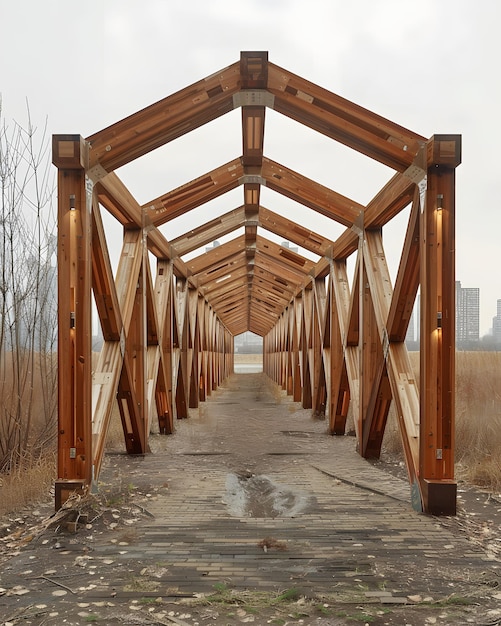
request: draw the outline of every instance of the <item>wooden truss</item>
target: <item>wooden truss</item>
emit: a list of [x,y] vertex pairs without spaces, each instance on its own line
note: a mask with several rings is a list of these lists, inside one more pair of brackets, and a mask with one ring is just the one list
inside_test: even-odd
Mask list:
[[[76,488],[86,489],[99,475],[112,407],[117,399],[128,453],[146,453],[151,423],[156,419],[161,433],[172,433],[177,418],[184,418],[233,371],[233,336],[249,330],[264,337],[264,371],[306,408],[328,416],[330,433],[343,436],[350,404],[361,456],[379,456],[390,403],[395,403],[415,508],[434,514],[454,514],[456,505],[454,474],[454,261],[455,169],[460,163],[461,143],[459,135],[435,135],[428,140],[270,63],[266,52],[244,52],[238,62],[85,139],[76,134],[53,136],[53,163],[58,167],[59,371],[59,429],[57,506]],[[395,174],[382,190],[365,207],[263,155],[265,116],[268,107],[393,169]],[[140,206],[115,173],[118,168],[236,108],[242,109],[242,155],[186,184]],[[335,242],[271,211],[259,203],[263,185],[347,227]],[[158,228],[163,224],[238,187],[243,187],[243,205],[169,242]],[[396,281],[392,286],[385,257],[381,230],[394,217],[410,205],[410,216]],[[410,364],[404,340],[418,289],[421,297],[419,389]],[[101,214],[104,208],[123,226],[122,250],[117,271],[113,276]],[[95,366],[91,363],[91,301],[94,299],[105,341]],[[182,257],[239,228],[243,234],[188,261]],[[266,237],[266,230],[321,257],[316,263]],[[347,276],[347,258],[357,255],[351,288]],[[149,257],[157,258],[154,277]]]

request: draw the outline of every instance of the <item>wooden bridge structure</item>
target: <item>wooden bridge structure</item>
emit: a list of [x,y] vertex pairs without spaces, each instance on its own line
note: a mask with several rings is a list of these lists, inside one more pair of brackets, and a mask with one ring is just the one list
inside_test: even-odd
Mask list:
[[[233,372],[233,337],[249,329],[263,337],[264,372],[305,408],[327,416],[330,434],[344,435],[350,405],[361,456],[379,457],[390,404],[394,401],[415,509],[434,514],[454,514],[457,505],[454,472],[455,321],[455,170],[461,159],[460,135],[435,135],[427,139],[269,62],[267,52],[242,52],[239,61],[90,136],[54,135],[52,160],[58,169],[59,426],[56,507],[75,489],[87,489],[99,476],[112,407],[118,402],[128,453],[146,453],[153,419],[166,436],[174,431],[176,419],[185,417]],[[391,177],[366,207],[264,155],[265,110],[271,109],[394,170]],[[237,108],[241,108],[242,154],[191,181],[140,205],[114,170]],[[340,236],[332,240],[262,206],[259,193],[264,186],[346,227]],[[240,186],[243,204],[174,239],[167,240],[160,228],[168,222]],[[382,237],[384,226],[405,209],[411,209],[395,282],[390,279]],[[418,289],[420,293],[420,380],[418,386],[404,342]],[[108,211],[124,230],[117,272],[112,269],[101,211]],[[105,341],[93,366],[91,341],[93,299]],[[239,229],[245,233],[188,260],[185,255]],[[268,238],[268,231],[318,256],[317,262]],[[347,259],[355,257],[353,280],[348,279]]]

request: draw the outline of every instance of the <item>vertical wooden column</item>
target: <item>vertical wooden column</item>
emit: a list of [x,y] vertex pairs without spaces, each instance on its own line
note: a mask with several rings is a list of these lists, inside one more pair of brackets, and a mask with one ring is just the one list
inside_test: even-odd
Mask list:
[[293,402],[301,402],[302,388],[302,378],[303,374],[302,367],[302,339],[301,335],[302,319],[302,297],[299,295],[294,298],[293,305],[291,328],[291,335],[293,339]]
[[[331,360],[330,385],[329,425],[330,433],[334,435],[344,435],[345,431],[350,399],[350,391],[344,352],[344,339],[346,332],[348,309],[350,299],[348,281],[346,274],[346,259],[332,263],[330,273],[330,320]],[[344,299],[340,297],[340,291],[345,293]],[[354,348],[345,348],[349,350]]]
[[286,391],[287,395],[292,396],[293,392],[293,378],[294,374],[293,369],[293,352],[294,348],[293,337],[293,328],[291,320],[293,319],[293,307],[290,306],[285,309],[283,316],[284,315],[285,330],[287,339],[287,356],[286,379]]
[[207,327],[208,331],[206,336],[207,340],[208,360],[207,375],[208,373],[207,390],[208,395],[212,395],[212,391],[216,390],[216,385],[214,379],[214,349],[215,327],[215,316],[211,307],[207,305],[206,313],[207,317]]
[[288,340],[287,331],[287,320],[285,310],[280,317],[278,323],[280,331],[281,353],[280,364],[281,368],[280,375],[280,385],[285,392],[287,389],[288,355],[289,344]]
[[175,304],[177,327],[177,379],[175,396],[176,408],[176,415],[178,419],[184,418],[188,418],[188,354],[187,350],[188,344],[188,327],[189,323],[188,318],[187,302],[188,296],[188,287],[186,279],[177,278],[176,282],[175,299]]
[[234,338],[232,334],[228,330],[227,336],[228,354],[227,371],[226,375],[229,376],[234,372]]
[[327,400],[326,371],[324,360],[328,362],[328,374],[330,374],[330,346],[324,346],[324,339],[327,339],[325,332],[326,304],[327,296],[325,286],[325,279],[317,279],[312,283],[313,299],[312,334],[313,361],[312,366],[313,371],[312,400],[312,416],[323,419],[325,416]]
[[280,357],[279,346],[279,337],[278,326],[279,325],[275,324],[271,332],[271,345],[272,367],[272,379],[275,383],[279,384],[279,368],[278,366]]
[[53,140],[53,162],[58,168],[58,476],[55,487],[56,508],[60,508],[73,490],[83,491],[92,481],[91,379],[92,372],[91,353],[91,225],[92,190],[86,187],[86,177],[87,145],[79,135],[54,135]]
[[201,296],[198,300],[198,316],[199,324],[200,346],[199,348],[200,352],[200,368],[199,391],[199,400],[202,402],[206,401],[207,395],[207,336],[206,304],[204,299]]
[[436,135],[428,141],[427,162],[427,190],[422,209],[421,248],[421,342],[420,365],[421,369],[420,436],[420,484],[425,512],[433,514],[456,514],[456,484],[454,480],[455,360],[455,170],[461,159],[461,144],[459,135]]
[[307,409],[312,409],[312,370],[310,366],[313,354],[312,343],[311,323],[313,308],[312,306],[313,300],[311,289],[302,288],[302,301],[303,305],[302,309],[301,330],[302,353],[301,357],[302,365],[302,397],[301,395],[302,408]]
[[[128,451],[132,453],[143,453],[147,449],[148,429],[147,363],[147,310],[146,297],[147,251],[144,231],[138,231],[137,236],[140,247],[138,251],[141,256],[141,264],[134,296],[132,313],[127,332],[126,343],[125,367],[129,366],[130,376],[130,382],[133,388],[133,397],[127,389],[127,385],[122,377],[119,394],[124,390],[126,398],[130,404],[130,397],[134,398],[134,410],[128,412],[128,418],[132,420],[132,427],[129,433],[128,425],[124,431],[128,440],[126,443]],[[125,403],[121,402],[119,407],[124,408]]]
[[159,427],[159,433],[168,435],[174,431],[174,425],[172,403],[173,399],[172,394],[173,358],[172,354],[173,314],[173,263],[164,259],[159,259],[157,265],[157,275],[155,287],[160,329],[160,364],[155,395],[156,399]]
[[189,388],[189,408],[198,408],[199,404],[199,385],[200,367],[199,363],[200,351],[199,331],[198,308],[198,293],[194,288],[189,288],[188,293],[188,302],[187,304],[189,312],[189,332],[188,336],[189,342],[188,350]]

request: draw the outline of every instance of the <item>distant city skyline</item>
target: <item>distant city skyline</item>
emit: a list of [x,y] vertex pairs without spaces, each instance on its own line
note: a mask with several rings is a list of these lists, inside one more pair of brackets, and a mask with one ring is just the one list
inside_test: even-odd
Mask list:
[[492,334],[494,339],[497,343],[501,344],[501,299],[497,299],[497,311],[496,316],[493,317],[492,326]]
[[495,334],[495,325],[494,320],[500,316],[500,305],[501,299],[497,299],[496,307],[489,311],[486,305],[482,305],[482,291],[480,287],[472,286],[463,287],[461,281],[455,281],[457,286],[458,282],[462,289],[470,300],[470,302],[476,298],[478,306],[478,334],[479,338]]

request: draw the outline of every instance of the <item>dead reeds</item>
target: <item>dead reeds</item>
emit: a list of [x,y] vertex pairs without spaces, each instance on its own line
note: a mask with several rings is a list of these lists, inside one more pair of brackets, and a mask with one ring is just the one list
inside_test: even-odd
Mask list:
[[[458,479],[499,492],[501,488],[501,352],[493,352],[469,351],[456,353],[456,443],[455,447],[456,475]],[[383,445],[385,455],[402,458],[400,438],[394,415],[390,413]],[[410,353],[411,360],[417,380],[419,377],[419,353]]]

